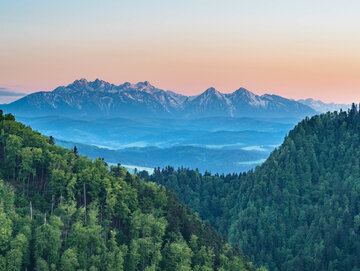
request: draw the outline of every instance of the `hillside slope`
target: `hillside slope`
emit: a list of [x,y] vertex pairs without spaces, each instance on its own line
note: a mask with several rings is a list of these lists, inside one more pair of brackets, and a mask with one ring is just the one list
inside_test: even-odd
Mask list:
[[172,188],[178,193],[181,200],[199,214],[201,218],[209,220],[212,225],[229,238],[231,244],[238,244],[243,251],[255,261],[266,266],[271,270],[360,270],[360,113],[354,105],[349,112],[327,113],[303,120],[290,132],[282,145],[271,154],[267,161],[253,171],[225,176],[201,174],[197,171],[182,169],[176,171],[170,167],[163,170],[156,170],[149,179]]
[[54,145],[52,140],[15,121],[12,115],[3,115],[0,109],[0,197],[0,270],[148,270],[254,270],[252,264],[248,262],[239,249],[234,249],[219,236],[210,225],[202,223],[190,210],[182,206],[174,194],[153,183],[146,183],[119,166],[108,167],[102,159],[91,160],[77,154],[76,150],[71,151]]

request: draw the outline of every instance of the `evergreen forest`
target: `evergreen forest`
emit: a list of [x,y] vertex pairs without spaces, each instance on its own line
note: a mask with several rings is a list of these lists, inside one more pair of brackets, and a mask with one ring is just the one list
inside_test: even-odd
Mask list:
[[201,174],[196,170],[168,167],[164,169],[156,169],[153,175],[149,176],[144,172],[138,173],[142,178],[167,186],[175,191],[183,203],[187,205],[203,219],[208,221],[213,226],[234,245],[238,245],[256,264],[263,265],[271,270],[360,270],[360,112],[354,103],[350,110],[323,114],[305,119],[289,132],[281,146],[271,153],[270,157],[260,166],[253,170],[245,173],[222,175]]

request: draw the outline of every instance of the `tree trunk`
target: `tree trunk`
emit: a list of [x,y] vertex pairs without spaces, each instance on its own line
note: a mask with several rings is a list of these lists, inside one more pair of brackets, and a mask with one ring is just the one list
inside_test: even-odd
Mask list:
[[44,168],[42,165],[41,174],[41,179],[40,186],[42,189],[43,183],[43,178],[44,172]]
[[33,218],[33,214],[32,203],[30,200],[30,213],[31,221]]
[[104,203],[101,203],[101,207],[100,205],[101,209],[100,214],[100,224],[102,225],[103,218],[104,212]]
[[29,196],[29,189],[30,179],[30,175],[28,176],[27,185],[27,196]]
[[23,194],[25,197],[25,178],[23,178],[23,182],[22,186],[23,190]]
[[52,197],[51,210],[51,217],[53,215],[54,205],[54,194]]
[[86,184],[84,181],[83,185],[84,201],[85,214],[84,221],[86,224],[87,220],[87,207],[86,203],[87,205],[86,200]]

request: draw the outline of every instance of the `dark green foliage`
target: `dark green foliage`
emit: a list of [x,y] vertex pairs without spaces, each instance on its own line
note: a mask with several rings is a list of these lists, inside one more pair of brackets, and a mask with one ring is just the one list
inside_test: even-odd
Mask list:
[[163,170],[157,169],[148,179],[174,189],[183,203],[185,203],[203,219],[208,220],[219,232],[228,237],[232,244],[237,244],[255,263],[262,264],[272,270],[360,270],[360,114],[354,104],[352,109],[347,112],[328,113],[303,120],[289,133],[281,147],[274,151],[263,165],[247,173],[228,175],[201,175],[198,171],[183,169],[175,170],[170,167]]
[[202,223],[199,219],[180,203],[173,193],[154,183],[145,182],[118,165],[109,169],[102,159],[91,160],[77,154],[76,149],[68,150],[54,145],[54,140],[47,138],[15,121],[11,115],[3,115],[0,110],[0,195],[0,270],[62,270],[66,271],[79,270],[209,270],[254,270],[252,264],[248,262],[239,250],[231,248],[209,225]]

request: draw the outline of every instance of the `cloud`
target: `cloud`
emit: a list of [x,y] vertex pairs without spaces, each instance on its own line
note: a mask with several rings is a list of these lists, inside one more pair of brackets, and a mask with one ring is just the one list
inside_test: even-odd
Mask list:
[[17,96],[25,96],[26,94],[27,93],[16,92],[13,90],[8,88],[0,87],[0,96],[12,97]]

